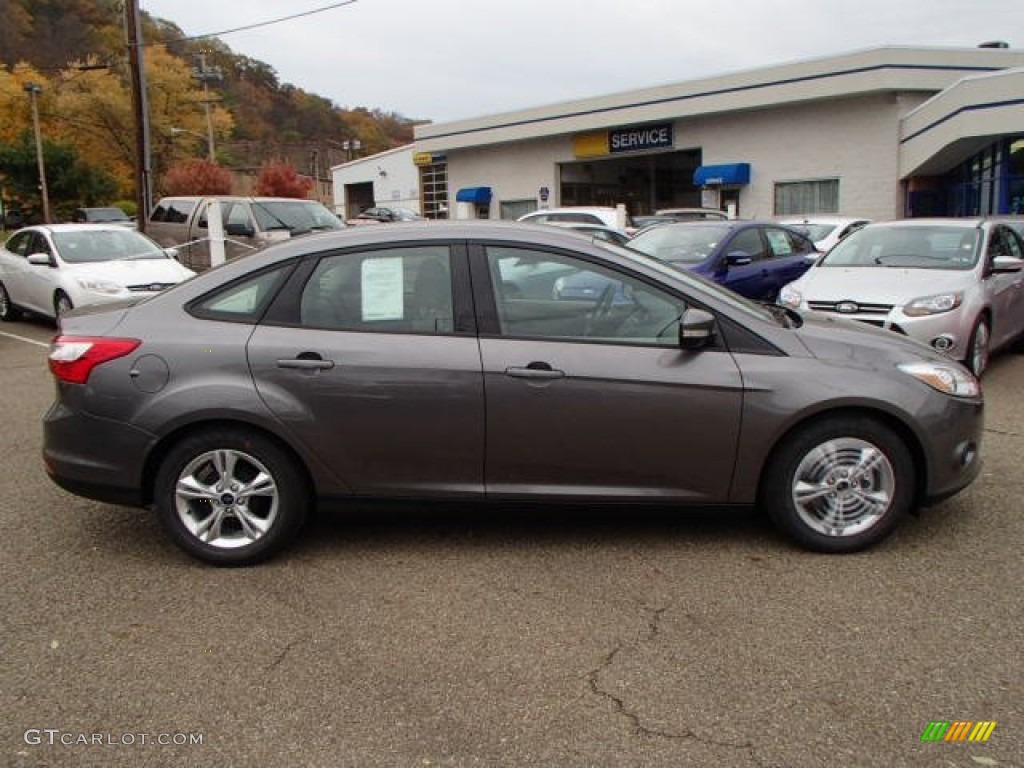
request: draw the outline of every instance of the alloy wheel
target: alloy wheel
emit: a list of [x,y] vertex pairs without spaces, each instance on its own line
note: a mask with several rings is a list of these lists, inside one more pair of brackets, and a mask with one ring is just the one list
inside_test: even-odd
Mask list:
[[174,490],[176,515],[189,534],[202,543],[218,549],[233,549],[248,546],[260,540],[274,524],[280,510],[280,495],[277,482],[265,465],[251,455],[231,448],[205,452],[190,461],[179,473]]
[[791,494],[796,513],[806,526],[817,533],[831,537],[854,536],[872,527],[884,517],[892,505],[896,486],[896,475],[891,463],[883,451],[871,443],[858,438],[844,437],[826,441],[806,453],[793,476]]

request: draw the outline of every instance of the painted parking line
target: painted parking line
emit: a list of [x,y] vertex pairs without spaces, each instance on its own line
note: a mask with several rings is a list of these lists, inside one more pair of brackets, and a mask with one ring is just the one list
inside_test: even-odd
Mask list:
[[49,343],[40,342],[40,341],[15,334],[0,331],[0,336],[1,336],[17,340],[30,344],[45,348],[49,348]]

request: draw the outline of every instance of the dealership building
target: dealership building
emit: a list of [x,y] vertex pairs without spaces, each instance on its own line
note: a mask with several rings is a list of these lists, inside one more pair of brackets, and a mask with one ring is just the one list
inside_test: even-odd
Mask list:
[[1024,52],[998,43],[972,48],[882,47],[466,120],[418,126],[408,154],[416,170],[420,210],[428,217],[513,218],[540,207],[624,204],[633,215],[664,208],[714,206],[748,219],[805,214],[841,214],[881,219],[905,216],[1024,213]]

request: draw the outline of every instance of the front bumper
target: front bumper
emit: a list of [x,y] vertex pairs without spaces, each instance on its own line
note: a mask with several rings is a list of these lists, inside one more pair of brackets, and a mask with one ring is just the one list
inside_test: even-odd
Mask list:
[[972,483],[979,475],[982,467],[981,446],[984,424],[984,405],[981,399],[963,399],[940,396],[945,403],[923,419],[922,424],[926,432],[924,443],[927,464],[926,479],[922,501],[924,505],[936,503],[956,494]]
[[855,312],[849,313],[836,311],[832,302],[808,301],[803,308],[836,317],[861,322],[898,333],[922,342],[939,352],[959,361],[966,360],[972,329],[971,320],[961,308],[948,312],[918,317],[907,316],[900,307],[889,307],[874,305],[863,305]]

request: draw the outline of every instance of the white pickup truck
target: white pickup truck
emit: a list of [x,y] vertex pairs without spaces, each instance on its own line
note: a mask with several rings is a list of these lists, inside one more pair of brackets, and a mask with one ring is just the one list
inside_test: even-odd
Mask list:
[[162,198],[154,208],[146,225],[146,233],[164,247],[177,247],[181,263],[198,272],[210,267],[210,250],[208,212],[211,200],[220,201],[225,241],[226,258],[230,260],[247,254],[280,240],[310,232],[339,229],[346,225],[318,201],[292,198],[218,196],[178,196]]

